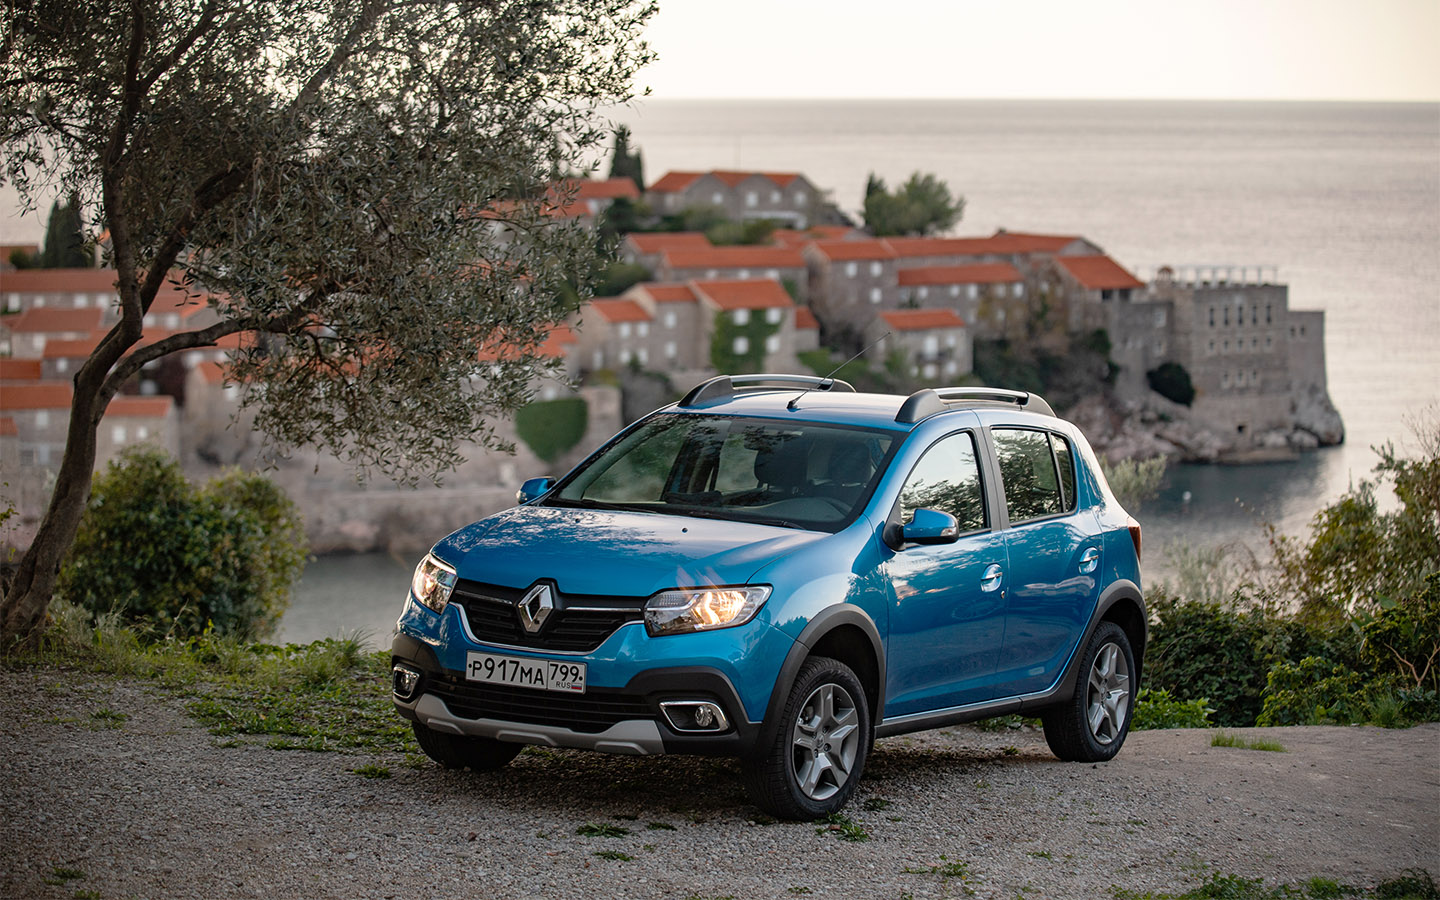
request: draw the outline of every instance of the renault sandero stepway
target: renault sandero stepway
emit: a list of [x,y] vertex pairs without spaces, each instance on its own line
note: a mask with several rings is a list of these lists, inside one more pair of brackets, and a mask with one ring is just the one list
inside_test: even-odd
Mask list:
[[855,790],[876,738],[1012,713],[1040,716],[1051,751],[1064,760],[1097,761],[1113,758],[1126,738],[1148,633],[1140,580],[1141,528],[1116,501],[1084,436],[1034,394],[979,388],[929,388],[907,396],[858,393],[844,381],[785,375],[718,376],[627,428],[564,477],[526,481],[516,507],[465,526],[436,543],[416,569],[392,645],[393,700],[427,754],[444,767],[489,770],[504,766],[527,744],[626,754],[718,754],[738,757],[750,798],[776,817],[807,820],[839,810]]

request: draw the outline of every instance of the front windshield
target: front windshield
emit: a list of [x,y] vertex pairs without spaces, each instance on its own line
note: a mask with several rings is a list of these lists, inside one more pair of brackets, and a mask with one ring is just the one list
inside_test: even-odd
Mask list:
[[887,432],[849,427],[724,416],[659,414],[644,422],[562,483],[548,501],[547,505],[638,510],[670,514],[720,518],[834,532],[852,520],[869,497],[888,460],[895,437]]

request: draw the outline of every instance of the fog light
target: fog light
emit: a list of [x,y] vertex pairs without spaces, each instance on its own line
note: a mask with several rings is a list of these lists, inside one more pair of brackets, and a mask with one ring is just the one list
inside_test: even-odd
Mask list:
[[420,681],[420,673],[412,668],[400,665],[395,665],[392,670],[392,690],[396,697],[406,701],[413,698]]
[[720,706],[710,701],[664,701],[659,704],[662,712],[671,728],[678,732],[702,732],[719,733],[727,730],[729,726],[728,720]]

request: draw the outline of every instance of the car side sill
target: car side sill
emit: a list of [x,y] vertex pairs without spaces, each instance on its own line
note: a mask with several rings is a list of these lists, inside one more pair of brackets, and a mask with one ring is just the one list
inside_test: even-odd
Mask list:
[[[454,715],[441,698],[425,693],[412,706],[417,720],[434,731],[459,735],[490,738],[503,741],[553,747],[567,747],[630,755],[655,755],[664,753],[664,744],[656,722],[648,720],[627,720],[618,722],[602,732],[591,734],[560,727],[486,719],[468,719]],[[397,700],[397,706],[407,705]]]
[[875,736],[879,738],[926,730],[1019,712],[1024,708],[1033,708],[1038,702],[1052,699],[1056,691],[1052,688],[1046,691],[968,704],[932,711],[885,718],[875,729]]

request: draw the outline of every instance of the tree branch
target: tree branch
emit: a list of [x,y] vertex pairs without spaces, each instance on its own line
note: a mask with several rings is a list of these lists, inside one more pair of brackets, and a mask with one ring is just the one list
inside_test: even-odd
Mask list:
[[202,11],[199,19],[191,29],[142,81],[143,88],[147,90],[154,85],[155,81],[175,64],[213,24],[218,11],[216,2],[210,0]]

